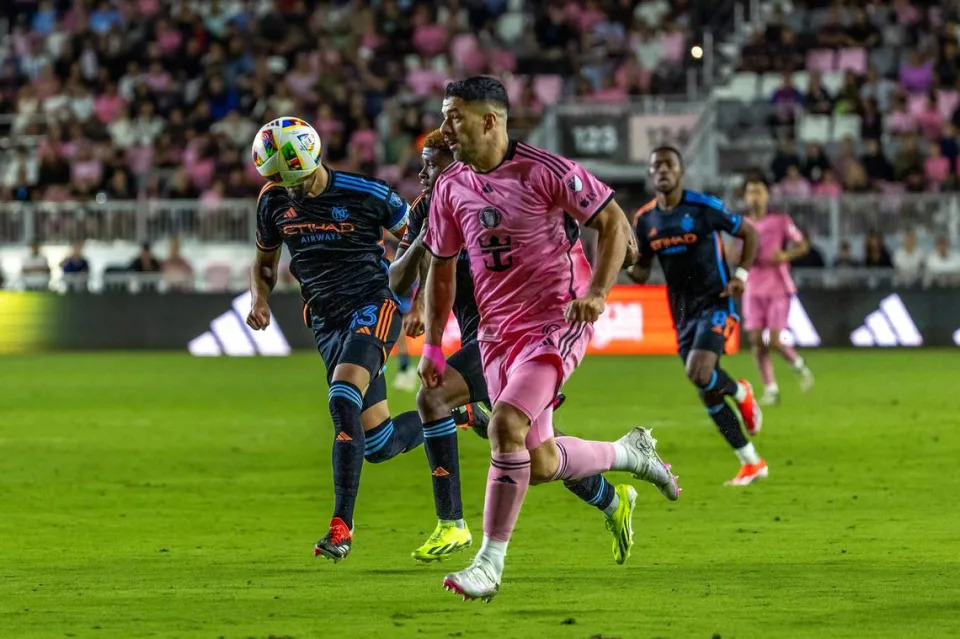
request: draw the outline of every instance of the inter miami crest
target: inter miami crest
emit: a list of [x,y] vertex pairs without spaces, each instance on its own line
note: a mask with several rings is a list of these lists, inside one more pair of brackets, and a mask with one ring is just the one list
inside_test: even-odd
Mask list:
[[482,226],[487,229],[493,229],[500,226],[502,219],[502,214],[496,207],[484,207],[479,214],[479,219]]

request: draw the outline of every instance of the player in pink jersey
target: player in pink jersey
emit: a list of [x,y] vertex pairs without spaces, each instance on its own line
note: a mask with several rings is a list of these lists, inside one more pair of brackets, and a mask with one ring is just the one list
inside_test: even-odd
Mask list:
[[[786,327],[791,300],[796,291],[789,270],[789,262],[806,254],[810,246],[788,215],[768,211],[769,190],[767,182],[760,176],[751,176],[745,186],[745,200],[749,216],[760,237],[760,247],[743,298],[744,325],[766,390],[759,403],[766,405],[780,403],[779,389],[775,379],[771,351],[778,353],[790,364],[797,375],[803,392],[809,390],[813,383],[813,374],[793,348],[783,343],[780,334]],[[765,329],[769,331],[769,343],[764,344],[763,333]]]
[[[503,85],[493,78],[477,76],[446,86],[441,129],[457,160],[435,182],[425,246],[433,255],[426,285],[426,343],[419,370],[426,389],[441,385],[446,361],[440,347],[443,329],[454,300],[456,256],[466,250],[475,282],[475,295],[480,314],[479,341],[489,396],[494,405],[489,428],[491,459],[484,510],[484,541],[469,568],[446,576],[444,586],[468,598],[491,599],[499,589],[507,546],[529,484],[584,477],[611,470],[624,470],[654,484],[669,500],[680,495],[676,479],[655,452],[655,442],[646,429],[636,428],[615,443],[582,440],[574,437],[554,437],[551,402],[581,360],[608,293],[627,257],[637,257],[629,225],[611,190],[577,164],[543,150],[510,140],[507,133],[508,99]],[[578,239],[581,224],[599,231],[597,269],[592,273]]]

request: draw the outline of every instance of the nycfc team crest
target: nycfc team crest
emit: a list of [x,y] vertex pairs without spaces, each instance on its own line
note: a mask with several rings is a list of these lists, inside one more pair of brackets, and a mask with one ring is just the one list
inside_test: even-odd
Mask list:
[[402,198],[395,192],[391,194],[389,202],[391,206],[398,209],[402,207],[403,203]]
[[681,227],[684,232],[688,232],[692,231],[695,225],[694,222],[690,216],[684,216],[681,222]]
[[487,229],[493,229],[498,227],[502,220],[502,214],[496,207],[486,207],[479,212],[479,219],[482,226]]
[[336,222],[342,222],[346,221],[349,217],[349,213],[347,207],[333,207],[331,211],[332,216]]

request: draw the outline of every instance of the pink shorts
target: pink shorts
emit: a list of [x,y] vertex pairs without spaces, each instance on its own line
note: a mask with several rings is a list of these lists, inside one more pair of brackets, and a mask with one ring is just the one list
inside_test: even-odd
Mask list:
[[552,420],[552,401],[582,360],[594,331],[593,324],[550,324],[542,330],[499,342],[479,342],[490,404],[500,401],[510,404],[525,414],[532,423],[526,439],[527,448],[532,450],[554,435]]
[[787,323],[790,305],[790,297],[784,295],[774,296],[744,295],[743,300],[744,330],[751,331],[767,329],[776,330],[783,330],[787,327]]

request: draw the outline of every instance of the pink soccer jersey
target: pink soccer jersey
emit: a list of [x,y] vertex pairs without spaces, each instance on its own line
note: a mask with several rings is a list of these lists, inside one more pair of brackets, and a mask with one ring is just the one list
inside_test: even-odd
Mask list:
[[788,263],[773,263],[773,255],[778,251],[785,250],[787,242],[800,242],[804,237],[788,215],[780,213],[769,213],[760,220],[749,219],[759,233],[760,245],[756,261],[750,272],[746,293],[751,296],[762,297],[779,297],[792,295],[796,291],[791,277]]
[[475,282],[475,295],[481,317],[478,340],[494,341],[542,330],[552,324],[564,324],[564,308],[569,301],[585,293],[592,272],[578,240],[579,224],[587,224],[613,197],[612,190],[577,164],[562,157],[522,143],[511,142],[506,156],[500,165],[488,173],[479,173],[462,163],[454,163],[437,180],[432,195],[426,246],[436,257],[453,258],[465,247]]

